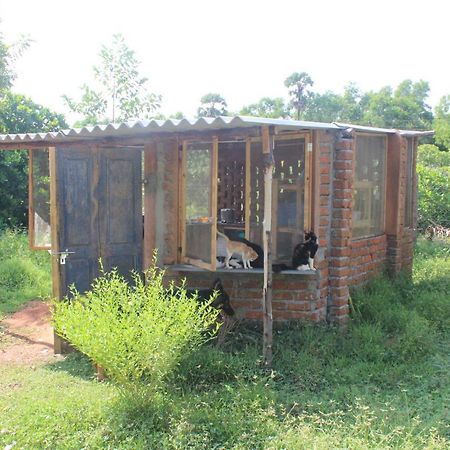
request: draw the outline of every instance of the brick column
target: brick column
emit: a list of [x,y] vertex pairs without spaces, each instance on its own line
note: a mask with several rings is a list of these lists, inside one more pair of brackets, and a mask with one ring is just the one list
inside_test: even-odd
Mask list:
[[348,321],[349,307],[348,303],[349,297],[350,251],[353,193],[354,165],[354,149],[355,143],[353,136],[346,134],[345,137],[339,136],[335,145],[333,163],[332,193],[330,254],[329,259],[329,286],[328,319],[332,323],[343,324]]
[[407,140],[398,134],[388,136],[386,183],[386,202],[385,206],[386,214],[386,225],[388,268],[389,274],[394,275],[400,272],[402,268],[402,249],[403,245],[405,206],[406,183]]

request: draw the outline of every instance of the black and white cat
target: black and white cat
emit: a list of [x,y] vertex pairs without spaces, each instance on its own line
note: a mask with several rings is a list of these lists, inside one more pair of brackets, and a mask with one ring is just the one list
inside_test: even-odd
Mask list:
[[308,231],[310,232],[305,233],[305,238],[304,242],[297,244],[294,249],[293,253],[292,262],[292,266],[290,267],[284,264],[273,264],[273,272],[279,272],[283,270],[309,270],[316,271],[313,264],[315,255],[316,255],[319,245],[317,237],[313,231]]

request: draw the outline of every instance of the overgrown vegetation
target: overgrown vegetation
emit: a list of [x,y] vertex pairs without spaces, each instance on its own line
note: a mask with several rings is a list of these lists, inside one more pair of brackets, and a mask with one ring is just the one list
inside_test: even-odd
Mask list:
[[433,145],[422,145],[418,147],[417,165],[418,181],[418,225],[420,229],[424,230],[429,226],[441,225],[450,229],[450,151],[442,151]]
[[196,296],[189,296],[184,288],[176,289],[173,285],[166,289],[163,284],[164,272],[154,267],[145,273],[146,283],[136,274],[132,286],[114,270],[93,281],[92,289],[83,296],[73,289],[71,299],[63,302],[56,301],[53,305],[53,321],[55,328],[61,336],[103,368],[107,376],[126,389],[124,393],[134,395],[158,388],[183,360],[212,337],[218,330],[217,316],[218,310],[210,307],[208,303],[200,303]]
[[0,230],[0,317],[5,313],[14,311],[26,301],[37,298],[48,298],[51,294],[51,279],[50,256],[47,252],[40,251],[36,252],[30,251],[28,245],[28,238],[27,234],[20,231],[10,230]]
[[206,345],[182,362],[169,379],[165,389],[153,395],[151,404],[144,408],[134,400],[124,401],[115,383],[96,383],[89,360],[76,354],[63,361],[36,370],[5,368],[0,379],[0,446],[17,441],[17,448],[157,448],[228,449],[373,448],[450,449],[449,405],[450,401],[449,359],[450,337],[450,304],[449,299],[450,245],[418,241],[413,279],[399,277],[394,280],[380,278],[364,289],[352,294],[355,312],[352,322],[346,332],[332,328],[306,325],[293,325],[277,331],[273,372],[266,373],[259,364],[260,331],[239,327],[220,350],[213,345]]

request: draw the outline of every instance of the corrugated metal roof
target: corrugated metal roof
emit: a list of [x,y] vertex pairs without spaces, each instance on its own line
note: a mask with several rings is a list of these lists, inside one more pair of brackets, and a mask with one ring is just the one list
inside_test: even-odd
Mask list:
[[402,130],[383,128],[374,127],[358,125],[342,123],[337,122],[333,122],[336,126],[342,129],[352,129],[356,131],[378,133],[399,133],[406,136],[426,136],[433,135],[435,131],[424,131],[406,130]]
[[[198,131],[243,128],[256,126],[269,125],[275,126],[280,131],[284,131],[300,129],[340,129],[353,128],[354,130],[384,133],[393,133],[397,130],[366,127],[348,124],[314,122],[241,116],[225,117],[174,120],[176,119],[162,120],[139,120],[131,122],[117,124],[99,125],[76,129],[62,130],[58,132],[15,134],[0,135],[0,144],[25,143],[46,143],[69,142],[81,139],[87,139],[135,136],[161,133]],[[433,132],[404,131],[403,134],[418,135],[429,134]]]

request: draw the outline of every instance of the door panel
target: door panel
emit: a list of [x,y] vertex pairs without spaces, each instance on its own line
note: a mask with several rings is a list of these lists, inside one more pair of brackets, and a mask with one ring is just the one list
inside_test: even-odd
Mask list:
[[68,294],[68,287],[73,283],[80,292],[88,290],[94,278],[99,275],[99,261],[100,257],[106,272],[116,267],[121,274],[130,279],[130,270],[142,271],[142,265],[141,150],[92,148],[83,149],[58,148],[56,153],[58,172],[57,182],[58,190],[58,209],[60,225],[58,252],[68,250],[69,254],[64,265],[59,265],[61,281],[61,290],[63,296]]
[[60,222],[59,243],[58,248],[59,252],[67,250],[72,253],[66,258],[66,264],[59,266],[60,270],[62,296],[67,295],[69,286],[73,283],[78,291],[82,292],[88,289],[92,281],[98,274],[98,265],[99,249],[97,221],[98,217],[94,178],[97,154],[94,149],[79,150],[58,148],[56,152],[58,174],[57,179],[58,201],[58,212]]
[[141,167],[142,155],[141,150],[116,148],[118,149],[101,149],[99,154],[100,176],[99,203],[100,223],[100,242],[101,254],[105,269],[109,271],[115,266],[122,275],[129,278],[130,270],[142,271],[142,250],[143,236]]

